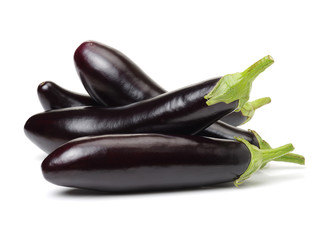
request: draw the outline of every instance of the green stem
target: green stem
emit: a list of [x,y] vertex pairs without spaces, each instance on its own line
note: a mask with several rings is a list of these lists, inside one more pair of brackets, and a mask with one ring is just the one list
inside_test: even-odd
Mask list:
[[269,162],[275,159],[285,155],[286,154],[294,150],[294,148],[292,144],[287,144],[280,147],[274,149],[260,150],[262,153],[262,161],[265,163]]
[[[289,153],[287,154],[275,159],[272,160],[276,161],[287,162],[298,164],[301,165],[305,165],[305,160],[304,156],[297,154],[291,153]],[[261,150],[264,149],[272,149],[268,142],[267,142],[261,138],[259,134],[252,130],[250,130],[255,136],[256,137],[259,144]],[[260,167],[263,168],[265,167],[267,163],[265,163]]]
[[278,158],[274,159],[274,161],[278,161],[287,162],[293,163],[301,165],[305,165],[305,160],[304,156],[297,154],[293,153],[289,153],[289,154],[284,155]]
[[269,55],[261,59],[252,65],[243,72],[241,73],[246,77],[252,79],[252,81],[262,72],[267,68],[274,62],[273,58]]
[[208,93],[205,97],[207,105],[212,105],[221,102],[230,103],[238,100],[238,110],[240,110],[243,106],[249,99],[250,91],[251,91],[252,83],[256,77],[272,64],[274,61],[272,57],[268,55],[255,63],[243,72],[239,73],[230,74],[226,75],[219,80],[216,85],[211,92]]
[[294,150],[294,148],[292,144],[287,144],[283,146],[277,148],[271,149],[262,150],[251,144],[246,140],[242,138],[235,138],[239,141],[245,144],[250,151],[251,153],[251,158],[250,163],[248,167],[244,173],[237,179],[233,182],[237,186],[241,184],[247,179],[254,173],[257,171],[265,164],[290,152]]
[[250,102],[246,102],[243,106],[240,111],[241,111],[242,115],[247,117],[246,121],[239,125],[242,125],[248,122],[253,116],[255,112],[255,110],[265,105],[270,103],[271,102],[271,98],[269,97],[264,97]]

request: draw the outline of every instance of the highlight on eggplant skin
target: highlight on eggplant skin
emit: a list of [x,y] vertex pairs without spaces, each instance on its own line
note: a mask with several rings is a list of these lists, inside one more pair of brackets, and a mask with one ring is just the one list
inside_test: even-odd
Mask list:
[[[87,106],[96,106],[101,105],[97,103],[88,96],[72,92],[62,88],[53,82],[47,81],[40,84],[38,88],[38,93],[39,99],[45,111],[47,111],[64,108],[70,107]],[[251,143],[257,146],[259,146],[254,135],[249,131],[239,128],[233,126],[222,121],[222,120],[230,115],[237,115],[237,112],[231,112],[220,120],[217,121],[211,125],[207,128],[201,131],[198,135],[218,138],[234,140],[234,137],[243,137]]]
[[33,116],[28,119],[24,127],[26,136],[44,151],[49,153],[59,146],[77,137],[107,134],[126,133],[154,133],[187,134],[192,135],[197,133],[222,117],[233,111],[237,108],[238,100],[227,104],[221,102],[207,107],[203,96],[212,89],[219,79],[213,79],[170,92],[166,93],[157,97],[125,106],[112,108],[94,107],[79,107],[59,109],[40,113]]
[[226,182],[232,182],[240,176],[247,168],[250,162],[251,155],[247,147],[239,141],[219,140],[196,136],[173,136],[158,134],[136,134],[126,135],[111,135],[91,137],[85,137],[73,140],[61,146],[49,155],[42,163],[42,171],[46,180],[54,184],[62,186],[103,191],[114,192],[153,191],[204,187]]
[[[99,105],[89,96],[75,93],[67,90],[50,81],[47,81],[40,84],[38,88],[39,99],[41,103],[46,111],[63,108],[69,107],[86,106],[94,106]],[[234,140],[236,136],[237,137],[242,137],[254,145],[259,147],[259,143],[253,133],[244,129],[233,126],[222,121],[222,119],[226,118],[231,115],[235,115],[239,114],[241,116],[243,115],[239,112],[234,111],[211,125],[207,128],[203,130],[199,133],[197,135],[212,137],[217,138]],[[239,122],[242,117],[235,117],[235,119],[239,119]]]
[[[294,148],[292,144],[287,144],[276,148],[260,149],[241,138],[237,138],[237,141],[225,140],[195,136],[153,134],[139,134],[105,135],[75,139],[61,146],[51,153],[42,163],[43,176],[49,181],[57,185],[103,191],[115,192],[152,191],[204,187],[226,182],[232,182],[237,186],[243,183],[266,164],[290,153]],[[280,161],[301,164],[297,162],[289,157]]]
[[162,88],[141,70],[138,66],[122,53],[117,50],[105,45],[92,41],[86,41],[77,48],[74,54],[74,61],[77,72],[85,88],[91,97],[103,105],[110,106],[119,106],[126,105],[154,97],[165,92]]

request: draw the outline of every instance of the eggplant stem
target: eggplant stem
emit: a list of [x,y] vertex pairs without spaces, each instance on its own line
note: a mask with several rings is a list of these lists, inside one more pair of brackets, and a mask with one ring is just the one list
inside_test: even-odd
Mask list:
[[253,116],[255,112],[255,110],[265,105],[270,103],[271,102],[271,98],[269,97],[264,97],[250,102],[246,102],[240,110],[242,115],[247,117],[247,119],[241,124],[239,125],[242,125],[248,122]]
[[[297,154],[293,153],[289,153],[287,154],[275,159],[272,160],[276,161],[287,162],[298,164],[301,165],[305,165],[305,160],[304,156]],[[258,133],[252,130],[248,130],[253,133],[257,139],[258,143],[259,143],[259,147],[261,150],[266,149],[272,149],[268,142],[262,139]],[[260,167],[263,168],[265,167],[267,163],[265,163]]]
[[219,80],[215,86],[205,97],[207,100],[206,105],[212,105],[221,102],[229,103],[239,100],[237,110],[240,110],[249,99],[250,91],[251,91],[252,83],[256,77],[271,65],[272,65],[274,61],[272,57],[268,55],[255,63],[248,68],[242,72],[231,74],[226,75]]
[[278,158],[274,159],[274,161],[279,161],[293,163],[301,165],[305,165],[305,160],[304,156],[297,154],[293,153],[289,153],[289,154],[284,155]]
[[244,173],[237,179],[234,182],[235,186],[239,186],[241,184],[247,179],[254,173],[260,169],[267,163],[280,157],[285,155],[294,150],[294,148],[292,144],[287,144],[277,148],[271,149],[260,149],[250,143],[246,140],[242,138],[237,138],[235,139],[245,144],[248,149],[250,150],[251,154],[251,158],[250,163],[248,167]]

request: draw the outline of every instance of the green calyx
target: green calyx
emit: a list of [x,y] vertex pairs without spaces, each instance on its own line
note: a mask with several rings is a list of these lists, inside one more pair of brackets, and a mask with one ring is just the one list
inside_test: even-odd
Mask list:
[[244,182],[247,179],[254,173],[260,169],[262,169],[265,165],[271,161],[277,161],[293,163],[301,165],[305,165],[305,159],[302,155],[291,153],[290,152],[294,150],[293,144],[288,144],[274,149],[265,141],[261,138],[259,134],[252,130],[248,130],[255,135],[259,144],[259,148],[251,144],[243,138],[237,138],[235,139],[245,144],[251,153],[251,160],[249,165],[247,169],[239,178],[234,181],[234,184],[237,186]]
[[[298,164],[301,165],[305,165],[305,160],[304,156],[297,154],[293,153],[289,153],[287,154],[272,160],[276,161],[287,162]],[[257,139],[258,142],[261,150],[264,149],[272,149],[269,143],[262,139],[258,133],[252,130],[248,130],[253,133]],[[267,163],[265,163],[260,167],[263,168],[265,167]]]
[[251,154],[251,158],[250,163],[248,167],[244,173],[237,179],[234,182],[235,186],[239,186],[241,184],[246,180],[254,173],[264,166],[264,164],[266,164],[271,161],[285,155],[294,150],[294,148],[292,144],[288,144],[277,148],[271,149],[260,149],[255,146],[251,144],[246,140],[242,138],[236,138],[236,140],[241,142],[244,143],[249,150]]
[[240,110],[237,111],[241,111],[242,115],[247,117],[246,121],[239,125],[242,125],[248,122],[253,116],[255,112],[255,110],[265,105],[270,103],[271,102],[271,98],[269,97],[264,97],[250,102],[246,102]]
[[237,110],[240,110],[243,106],[249,99],[250,92],[252,85],[252,83],[256,77],[273,63],[274,61],[272,57],[268,55],[255,63],[243,72],[231,74],[226,75],[219,80],[213,90],[206,95],[204,99],[207,99],[207,105],[212,105],[221,102],[229,103],[239,100]]

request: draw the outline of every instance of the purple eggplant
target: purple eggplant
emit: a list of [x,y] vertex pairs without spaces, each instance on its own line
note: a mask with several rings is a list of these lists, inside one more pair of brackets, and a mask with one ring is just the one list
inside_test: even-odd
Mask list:
[[122,135],[111,135],[79,138],[71,141],[61,146],[50,154],[42,163],[42,170],[44,178],[54,184],[62,186],[119,193],[181,189],[205,187],[227,182],[234,182],[237,186],[243,182],[266,163],[272,160],[284,155],[293,150],[293,146],[288,144],[278,148],[267,150],[261,150],[242,139],[236,139],[239,141],[222,140],[197,136],[176,136],[157,134],[126,134]]
[[78,73],[83,84],[90,95],[94,99],[98,102],[106,106],[119,106],[126,105],[154,97],[166,92],[151,79],[134,63],[128,58],[120,52],[116,50],[92,41],[88,41],[81,44],[76,50],[74,55],[75,65]]
[[119,133],[161,133],[184,134],[194,134],[207,127],[222,117],[235,110],[238,105],[238,101],[236,100],[227,104],[222,102],[207,107],[204,97],[215,85],[219,79],[204,82],[199,84],[199,88],[195,85],[172,92],[166,93],[154,98],[142,101],[126,106],[110,108],[104,107],[82,107],[66,108],[48,111],[37,114],[29,118],[24,127],[27,137],[38,146],[46,152],[50,152],[59,146],[72,139],[84,136],[89,136]]

